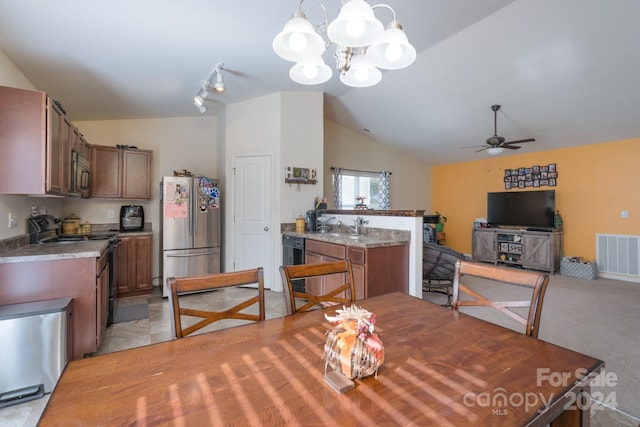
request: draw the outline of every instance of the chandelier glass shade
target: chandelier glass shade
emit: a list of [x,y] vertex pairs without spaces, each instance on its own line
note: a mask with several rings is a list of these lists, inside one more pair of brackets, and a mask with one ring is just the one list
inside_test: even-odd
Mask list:
[[[301,8],[304,0],[300,0],[299,5],[293,16],[285,25],[282,31],[275,36],[272,45],[277,55],[286,60],[297,63],[290,69],[289,76],[297,83],[309,85],[325,83],[333,74],[330,67],[325,64],[322,56],[329,46],[335,45],[336,67],[340,73],[340,80],[348,86],[357,87],[373,86],[381,81],[382,75],[379,69],[397,70],[411,65],[416,60],[416,50],[409,42],[391,7],[385,4],[371,6],[364,0],[343,0],[343,5],[336,19],[329,23],[327,11],[321,0],[316,0],[324,11],[325,21],[314,27],[307,19]],[[374,10],[378,8],[386,8],[392,12],[393,19],[386,30],[381,22],[375,17]]]
[[367,87],[372,86],[380,82],[382,78],[382,74],[366,57],[366,55],[360,54],[352,56],[349,69],[345,72],[341,73],[340,80],[345,84],[352,87]]
[[337,18],[328,25],[327,32],[329,39],[335,43],[342,46],[357,47],[364,47],[373,43],[384,32],[384,28],[381,22],[376,19],[372,7],[364,0],[351,0],[342,7]]
[[319,55],[318,57],[298,62],[290,69],[289,75],[292,80],[299,84],[312,85],[324,83],[332,77],[333,73],[330,67],[326,65]]

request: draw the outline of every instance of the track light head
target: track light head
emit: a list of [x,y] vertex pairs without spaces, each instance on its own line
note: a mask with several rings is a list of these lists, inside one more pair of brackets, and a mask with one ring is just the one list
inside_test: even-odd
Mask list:
[[214,90],[217,92],[221,93],[226,92],[226,88],[221,71],[222,70],[218,70],[216,77],[216,81],[214,85]]

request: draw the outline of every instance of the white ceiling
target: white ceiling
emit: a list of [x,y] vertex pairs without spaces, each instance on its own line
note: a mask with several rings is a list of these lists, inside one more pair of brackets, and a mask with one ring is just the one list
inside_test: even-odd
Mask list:
[[[302,86],[289,81],[288,70],[292,64],[279,58],[271,49],[272,40],[295,10],[299,0],[245,0],[239,1],[179,0],[0,0],[0,47],[34,85],[61,102],[72,121],[114,119],[200,116],[191,99],[219,62],[223,62],[227,93],[214,95],[207,115],[215,114],[217,107],[278,91],[317,90],[325,92],[325,116],[360,133],[366,127],[370,137],[422,156],[430,165],[486,158],[487,154],[465,146],[482,145],[493,132],[492,104],[502,104],[498,117],[498,133],[510,140],[533,137],[537,140],[516,151],[507,151],[504,155],[640,137],[640,30],[640,0],[387,0],[418,52],[416,63],[401,71],[383,71],[383,82],[371,88],[353,89],[340,84],[336,71],[331,81],[319,86]],[[321,10],[316,1],[303,2],[302,8],[313,24],[320,22]],[[331,19],[336,17],[341,0],[324,0]],[[375,14],[386,25],[392,15],[383,7]],[[324,60],[333,67],[333,49],[329,47]]]

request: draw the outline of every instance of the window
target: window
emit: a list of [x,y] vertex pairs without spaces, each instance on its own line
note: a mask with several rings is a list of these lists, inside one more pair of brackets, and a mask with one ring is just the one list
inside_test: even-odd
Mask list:
[[337,169],[334,175],[334,204],[336,208],[343,209],[353,209],[358,205],[364,205],[370,209],[389,209],[389,172],[377,172],[357,171],[342,169]]

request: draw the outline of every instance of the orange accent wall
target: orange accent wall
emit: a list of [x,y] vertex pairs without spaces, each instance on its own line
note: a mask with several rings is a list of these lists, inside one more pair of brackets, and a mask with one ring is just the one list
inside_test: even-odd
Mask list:
[[[564,234],[563,254],[569,256],[580,256],[587,260],[595,260],[596,254],[595,234],[599,233],[640,235],[640,138],[525,154],[491,157],[471,162],[434,166],[432,172],[432,207],[448,218],[445,228],[447,245],[459,251],[470,254],[472,249],[471,236],[474,219],[486,216],[486,204],[487,192],[504,191],[504,170],[556,163],[558,175],[556,187],[538,187],[529,190],[556,189],[556,208],[563,218]],[[621,210],[628,211],[628,219],[621,218]]]

